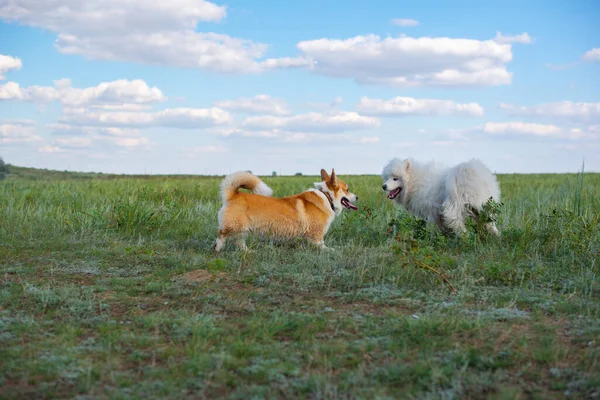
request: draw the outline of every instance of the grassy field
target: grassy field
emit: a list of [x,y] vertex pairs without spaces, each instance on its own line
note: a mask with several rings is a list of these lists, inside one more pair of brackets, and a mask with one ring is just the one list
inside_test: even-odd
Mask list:
[[[218,257],[212,250],[217,227],[219,177],[134,177],[42,171],[13,167],[13,174],[0,183],[0,398],[40,399],[45,398],[286,398],[402,398],[443,399],[590,398],[600,396],[600,174],[540,175],[499,175],[504,203],[500,214],[501,240],[476,235],[474,229],[464,238],[442,237],[392,206],[381,190],[379,176],[341,176],[359,196],[359,212],[346,211],[334,223],[325,241],[336,252],[320,252],[304,242],[279,243],[250,237],[248,253],[237,252],[229,245]],[[278,197],[310,188],[316,177],[265,177]]]

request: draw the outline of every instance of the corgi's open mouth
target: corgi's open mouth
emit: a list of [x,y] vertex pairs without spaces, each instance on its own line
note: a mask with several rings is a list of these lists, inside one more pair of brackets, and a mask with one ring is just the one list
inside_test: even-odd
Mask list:
[[349,209],[358,210],[358,207],[350,202],[346,197],[344,197],[341,199],[341,203],[345,208]]
[[397,197],[400,193],[402,189],[403,188],[399,187],[395,189],[391,191],[390,191],[387,197],[389,198],[387,199],[393,199]]

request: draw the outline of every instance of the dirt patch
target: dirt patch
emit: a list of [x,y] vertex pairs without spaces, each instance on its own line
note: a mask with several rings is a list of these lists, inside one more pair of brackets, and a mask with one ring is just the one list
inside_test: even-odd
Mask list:
[[218,281],[227,275],[226,273],[222,272],[212,273],[206,270],[194,270],[178,276],[176,279],[186,281],[184,282],[200,283],[204,283]]
[[332,308],[351,313],[358,312],[370,314],[379,317],[389,315],[409,315],[419,311],[419,306],[412,306],[404,304],[381,304],[373,303],[366,301],[360,300],[352,302],[336,301],[329,302]]

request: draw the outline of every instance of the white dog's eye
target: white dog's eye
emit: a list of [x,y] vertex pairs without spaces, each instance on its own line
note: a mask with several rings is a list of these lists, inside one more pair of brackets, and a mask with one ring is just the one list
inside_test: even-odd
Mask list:
[[397,178],[393,178],[394,181],[397,181],[399,179]]

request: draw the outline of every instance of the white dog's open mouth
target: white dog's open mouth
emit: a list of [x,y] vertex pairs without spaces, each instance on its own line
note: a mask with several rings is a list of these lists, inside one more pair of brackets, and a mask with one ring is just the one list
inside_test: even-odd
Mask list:
[[399,187],[389,192],[388,197],[387,195],[388,199],[393,199],[397,197],[400,193],[402,189],[403,188]]
[[344,197],[341,199],[341,203],[345,208],[354,210],[358,210],[358,207],[350,202],[346,197]]

